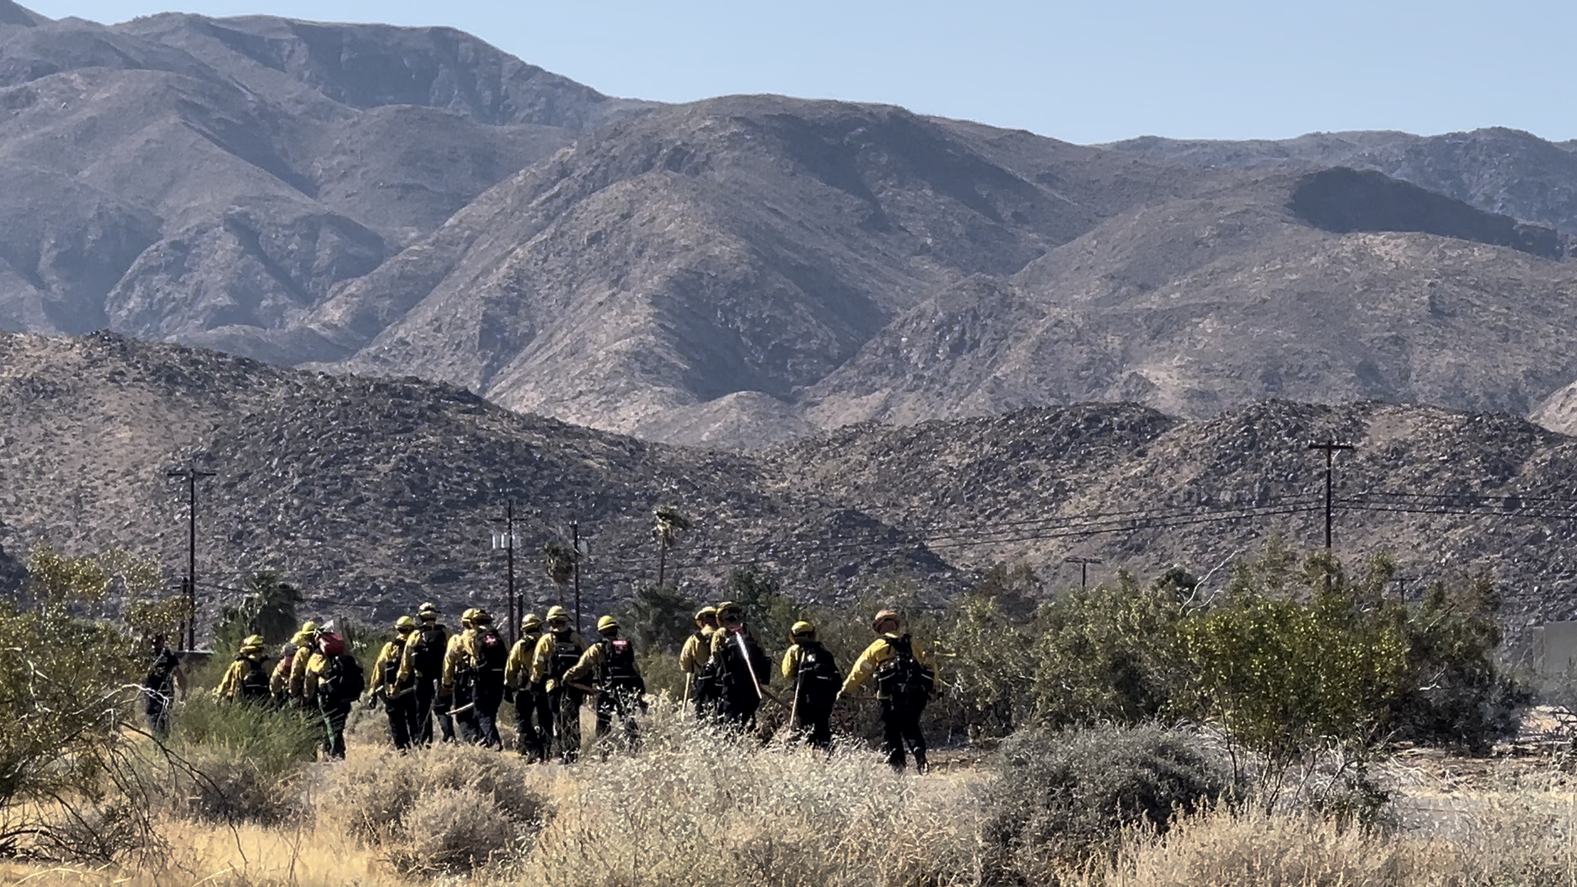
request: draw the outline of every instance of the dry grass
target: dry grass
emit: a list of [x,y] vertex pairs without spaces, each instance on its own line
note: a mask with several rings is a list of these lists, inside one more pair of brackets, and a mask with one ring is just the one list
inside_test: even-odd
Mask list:
[[[871,751],[847,750],[826,760],[803,750],[747,745],[695,732],[662,705],[648,719],[642,751],[599,762],[593,754],[576,767],[528,766],[514,756],[452,746],[402,758],[381,747],[355,746],[348,762],[311,768],[304,800],[319,813],[272,826],[166,821],[163,830],[172,852],[155,864],[132,871],[81,867],[0,866],[0,884],[160,887],[407,887],[413,885],[642,887],[762,887],[766,885],[1079,885],[1083,887],[1377,887],[1406,884],[1445,887],[1577,887],[1577,799],[1558,770],[1523,767],[1513,778],[1485,778],[1470,792],[1441,793],[1420,782],[1410,788],[1421,809],[1450,811],[1429,827],[1382,833],[1340,827],[1325,820],[1248,805],[1233,815],[1219,810],[1178,818],[1164,836],[1137,826],[1124,830],[1113,854],[1076,868],[1030,873],[990,867],[978,794],[988,784],[982,767],[923,777],[893,775]],[[436,863],[417,873],[401,874],[412,858]],[[372,822],[404,823],[405,838],[394,828],[370,829]]]

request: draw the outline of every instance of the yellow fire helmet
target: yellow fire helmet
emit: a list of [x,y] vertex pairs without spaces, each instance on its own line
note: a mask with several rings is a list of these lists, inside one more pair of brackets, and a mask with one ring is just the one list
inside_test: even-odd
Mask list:
[[399,617],[395,624],[396,630],[403,634],[415,630],[417,626],[416,620],[407,615]]
[[309,621],[303,623],[300,632],[305,633],[316,634],[320,628],[315,621]]
[[421,604],[418,608],[418,616],[425,620],[436,620],[441,613],[435,603],[429,601]]
[[695,615],[695,621],[700,622],[708,620],[716,621],[718,613],[717,608],[709,605],[701,608]]
[[890,620],[893,624],[893,630],[896,631],[901,627],[901,618],[897,612],[885,609],[878,612],[875,617],[872,624],[873,630],[878,634],[883,633],[882,626]]
[[462,612],[461,620],[462,624],[470,624],[474,622],[481,611],[476,608],[469,608]]
[[493,617],[491,613],[485,609],[477,608],[472,618],[473,625],[487,625],[493,623]]
[[618,629],[618,622],[612,615],[605,615],[599,618],[596,628],[600,632],[604,632]]
[[718,605],[717,612],[720,621],[725,621],[732,617],[743,618],[743,608],[737,603],[730,601],[726,601]]
[[816,628],[813,624],[807,621],[799,621],[794,624],[790,631],[790,640],[795,641],[803,638],[814,639]]
[[257,633],[246,638],[242,644],[242,648],[262,648],[266,643],[265,638]]
[[550,623],[556,619],[568,620],[570,616],[569,612],[562,606],[556,605],[547,610],[546,618]]
[[522,618],[521,627],[523,632],[539,631],[542,626],[542,619],[535,614],[527,614]]

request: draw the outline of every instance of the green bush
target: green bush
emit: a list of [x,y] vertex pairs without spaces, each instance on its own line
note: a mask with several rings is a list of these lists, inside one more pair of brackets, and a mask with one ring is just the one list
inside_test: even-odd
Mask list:
[[170,754],[156,763],[169,771],[160,792],[166,810],[177,817],[206,822],[241,822],[278,823],[303,812],[299,795],[304,766],[315,759],[323,732],[310,713],[261,705],[240,705],[217,702],[207,694],[196,694],[178,705],[166,745]]
[[1216,755],[1206,750],[1193,734],[1152,725],[1133,727],[1103,726],[1056,732],[1034,730],[1017,733],[1004,741],[990,764],[991,775],[982,788],[983,838],[996,867],[1034,879],[1059,866],[1079,862],[1094,853],[1112,849],[1123,827],[1144,823],[1163,832],[1176,814],[1194,811],[1223,797],[1233,786],[1230,768]]

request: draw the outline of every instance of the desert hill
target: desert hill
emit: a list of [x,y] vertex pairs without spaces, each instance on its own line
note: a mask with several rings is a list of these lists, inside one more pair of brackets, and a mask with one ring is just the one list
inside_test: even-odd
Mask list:
[[1577,376],[1562,352],[1574,278],[1565,243],[1577,220],[1577,154],[1526,133],[1497,129],[1429,138],[1389,132],[1320,134],[1278,142],[1185,142],[1151,138],[1094,147],[876,105],[745,95],[672,106],[608,97],[453,30],[163,14],[110,26],[40,17],[6,0],[0,9],[0,200],[0,329],[60,334],[106,329],[141,338],[212,347],[281,365],[425,378],[464,387],[506,407],[655,440],[755,447],[862,420],[910,422],[1098,400],[1140,402],[1178,416],[1203,418],[1271,396],[1336,404],[1357,397],[1511,412],[1560,424],[1561,393]]
[[1224,564],[1278,532],[1308,548],[1320,541],[1323,463],[1307,442],[1335,438],[1359,446],[1339,462],[1337,551],[1352,560],[1384,548],[1396,552],[1408,581],[1397,593],[1419,594],[1424,579],[1487,571],[1503,582],[1512,629],[1577,614],[1577,569],[1570,557],[1577,442],[1510,416],[1372,403],[1334,407],[1271,401],[1189,422],[1134,404],[1090,404],[902,426],[863,424],[750,455],[667,446],[507,411],[451,386],[289,370],[230,355],[101,335],[69,339],[0,334],[0,550],[19,560],[40,542],[83,553],[119,544],[160,559],[174,588],[185,566],[185,488],[165,473],[192,460],[218,475],[200,488],[198,563],[207,608],[216,607],[250,571],[272,566],[303,585],[314,608],[382,620],[430,596],[454,606],[476,601],[502,610],[503,558],[488,542],[508,498],[517,500],[521,588],[533,603],[558,597],[541,573],[539,549],[576,519],[593,546],[584,581],[588,609],[602,609],[656,578],[649,517],[656,504],[676,504],[697,519],[696,529],[670,557],[671,575],[697,597],[712,597],[726,571],[742,565],[772,569],[797,596],[839,599],[874,589],[884,577],[909,576],[938,597],[953,592],[996,563],[1030,563],[1060,589],[1070,581],[1061,559],[1074,554],[1102,559],[1092,579],[1105,579],[1121,565],[1146,575],[1180,562],[1219,585]]

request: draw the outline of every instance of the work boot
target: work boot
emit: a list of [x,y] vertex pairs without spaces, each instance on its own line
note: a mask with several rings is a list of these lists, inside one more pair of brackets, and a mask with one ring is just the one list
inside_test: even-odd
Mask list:
[[929,768],[926,758],[925,752],[916,752],[914,755],[917,774],[922,775],[928,774]]

